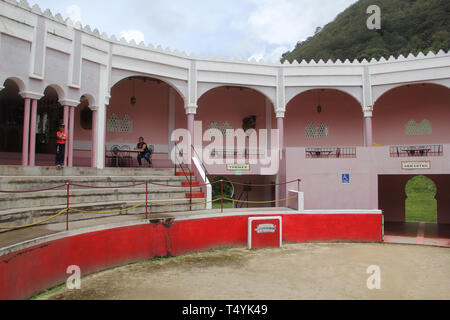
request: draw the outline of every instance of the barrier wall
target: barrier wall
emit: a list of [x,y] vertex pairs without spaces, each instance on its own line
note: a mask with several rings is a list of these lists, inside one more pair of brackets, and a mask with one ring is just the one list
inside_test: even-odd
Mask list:
[[[29,244],[22,244],[6,249],[0,249],[0,299],[24,299],[66,282],[69,276],[66,272],[68,265],[79,265],[83,276],[113,267],[146,260],[157,257],[175,256],[191,252],[231,246],[243,246],[247,245],[248,217],[263,217],[267,214],[253,215],[240,214],[224,216],[201,216],[188,219],[183,218],[171,221],[144,221],[137,224],[98,230],[81,230],[79,234],[63,233],[38,240]],[[270,214],[283,217],[283,242],[293,242],[318,241],[322,242],[341,241],[364,242],[382,242],[382,212],[368,210],[356,213],[334,212],[320,212],[296,214],[279,212],[270,212]]]

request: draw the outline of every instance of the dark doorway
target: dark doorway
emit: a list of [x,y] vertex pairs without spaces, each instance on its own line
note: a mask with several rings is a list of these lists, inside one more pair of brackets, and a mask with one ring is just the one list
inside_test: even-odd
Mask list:
[[14,164],[21,164],[21,159],[23,129],[24,109],[24,99],[19,94],[19,88],[13,80],[7,79],[4,84],[4,89],[0,93],[0,144],[1,164],[11,165]]
[[60,123],[63,123],[63,118],[64,112],[63,107],[59,102],[59,98],[56,90],[48,86],[44,92],[44,97],[41,98],[38,103],[36,125],[36,163],[39,165],[52,165],[52,157],[55,153],[56,147],[56,141],[57,139],[56,134]]

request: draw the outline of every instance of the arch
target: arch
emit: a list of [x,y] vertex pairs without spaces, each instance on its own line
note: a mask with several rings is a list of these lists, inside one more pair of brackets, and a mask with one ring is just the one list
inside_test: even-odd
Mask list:
[[[171,146],[170,135],[176,128],[182,128],[186,123],[185,101],[179,90],[166,81],[148,75],[136,75],[123,78],[112,86],[110,102],[106,112],[106,152],[109,154],[115,145],[128,149],[135,149],[138,137],[144,137],[146,144],[154,146],[153,166],[158,167],[170,167],[169,151]],[[118,165],[138,166],[137,155],[133,155],[131,161],[124,161]],[[107,166],[116,166],[116,163],[107,158]]]
[[227,87],[244,88],[253,90],[261,94],[270,101],[275,109],[275,103],[276,89],[268,87],[261,87],[244,85],[230,84],[208,83],[200,83],[198,90],[197,105],[201,98],[213,90],[223,87]]
[[275,128],[275,109],[267,103],[271,101],[265,94],[258,90],[251,87],[228,85],[215,86],[203,94],[198,100],[198,106],[196,118],[198,120],[204,121],[203,128],[204,132],[210,128],[216,128],[220,130],[243,128],[245,120],[252,119],[256,116],[256,122],[252,123],[253,128],[257,130]]
[[91,110],[95,110],[97,108],[96,103],[96,101],[93,95],[86,93],[84,93],[80,98],[80,104],[79,106],[83,105],[83,98],[86,99],[87,103],[86,104]]
[[435,182],[429,177],[422,175],[417,175],[408,180],[405,185],[405,192],[406,196],[405,205],[405,222],[437,222],[437,202],[436,198],[437,192],[437,187]]
[[437,144],[450,142],[450,129],[446,120],[450,115],[450,91],[448,87],[438,84],[421,82],[419,83],[396,85],[378,98],[374,106],[373,113],[373,135],[374,143],[381,145],[418,144]]
[[25,91],[26,89],[25,83],[24,82],[21,78],[17,77],[9,77],[3,81],[3,86],[7,86],[5,85],[9,79],[9,81],[13,81],[16,85],[18,87],[19,93]]
[[[37,108],[36,129],[35,160],[36,165],[41,166],[47,166],[54,165],[54,157],[56,150],[56,144],[57,140],[56,133],[58,130],[59,124],[64,121],[64,109],[60,102],[64,97],[64,91],[59,85],[53,84],[45,87],[42,98],[38,100]],[[67,149],[66,151],[66,157],[68,154]]]
[[286,106],[285,127],[285,143],[287,147],[355,147],[364,145],[363,124],[363,111],[359,102],[353,96],[342,90],[331,88],[311,88],[295,96]]
[[362,87],[328,87],[324,86],[322,87],[286,87],[286,108],[289,103],[300,95],[310,91],[319,90],[334,90],[339,91],[348,95],[358,102],[359,105],[362,105]]
[[56,93],[59,101],[64,100],[66,96],[65,97],[65,92],[63,88],[60,86],[56,84],[49,84],[44,90],[44,94],[45,96],[45,92],[50,88],[53,89]]
[[181,96],[186,103],[187,99],[187,82],[185,81],[169,78],[162,76],[151,74],[136,72],[131,72],[123,70],[114,69],[112,72],[111,81],[109,87],[110,92],[117,84],[126,79],[136,77],[143,77],[151,79],[155,79],[164,82],[177,92]]
[[437,81],[428,81],[412,82],[397,84],[374,87],[373,98],[373,104],[374,110],[375,110],[377,103],[385,96],[394,90],[396,90],[403,87],[417,85],[433,85],[445,88],[450,89],[450,80],[448,81],[444,81],[441,83]]

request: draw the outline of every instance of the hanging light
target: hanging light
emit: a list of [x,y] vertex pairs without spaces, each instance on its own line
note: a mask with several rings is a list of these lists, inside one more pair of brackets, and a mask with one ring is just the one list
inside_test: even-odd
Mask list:
[[131,78],[129,79],[133,81],[133,93],[130,99],[130,101],[131,105],[135,105],[137,101],[135,94],[135,78]]
[[[318,102],[317,111],[320,115],[322,113],[323,109],[321,105],[320,96],[320,92],[319,90],[318,97]],[[324,91],[323,89],[320,91]]]

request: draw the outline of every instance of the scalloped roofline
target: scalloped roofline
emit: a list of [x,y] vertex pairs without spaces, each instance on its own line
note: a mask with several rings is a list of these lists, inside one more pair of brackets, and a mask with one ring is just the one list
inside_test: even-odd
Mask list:
[[250,59],[245,59],[238,57],[217,57],[198,55],[192,53],[188,54],[184,51],[172,50],[168,47],[164,49],[161,45],[155,46],[151,43],[145,44],[144,42],[136,43],[134,39],[128,41],[123,37],[119,39],[114,35],[109,36],[106,32],[101,33],[96,27],[93,31],[89,25],[84,26],[78,21],[73,22],[70,18],[64,19],[60,13],[54,15],[49,8],[42,10],[37,3],[31,7],[27,0],[1,0],[3,1],[54,21],[79,30],[87,34],[112,43],[121,44],[141,49],[170,55],[182,58],[218,62],[242,63],[265,66],[338,66],[340,65],[359,66],[416,60],[447,56],[450,56],[450,49],[446,52],[442,49],[435,53],[431,50],[426,54],[420,52],[416,55],[411,53],[406,57],[400,55],[397,57],[391,56],[387,58],[385,56],[378,59],[373,58],[368,62],[365,58],[361,61],[355,59],[351,62],[348,58],[343,62],[339,59],[333,61],[330,59],[326,62],[320,59],[316,62],[313,58],[309,61],[303,60],[299,63],[296,59],[292,62],[287,61],[281,62],[266,61],[262,59],[258,61],[254,58]]

